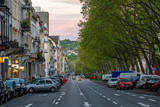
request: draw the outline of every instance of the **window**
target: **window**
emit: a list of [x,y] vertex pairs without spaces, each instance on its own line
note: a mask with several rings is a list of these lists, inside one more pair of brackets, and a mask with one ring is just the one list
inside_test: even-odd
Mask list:
[[52,81],[48,80],[46,80],[46,84],[52,84]]
[[38,82],[38,85],[44,85],[45,84],[44,80],[42,80]]

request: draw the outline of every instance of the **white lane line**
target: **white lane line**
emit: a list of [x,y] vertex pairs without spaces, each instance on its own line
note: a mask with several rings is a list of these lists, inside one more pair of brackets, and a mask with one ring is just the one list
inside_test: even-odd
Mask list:
[[138,96],[140,97],[139,98],[144,99],[146,98],[142,96]]
[[[82,93],[82,92],[79,86],[78,87],[78,83],[76,83],[76,84],[78,88],[80,93]],[[87,100],[87,98],[83,95],[85,94],[82,95],[85,100]]]
[[131,93],[126,93],[128,95]]
[[98,94],[101,96],[102,96],[102,94]]
[[108,98],[106,99],[110,101],[112,99]]
[[124,93],[122,90],[121,93]]
[[113,94],[116,96],[121,96],[118,94]]
[[57,105],[58,105],[59,102],[54,103]]
[[47,94],[42,95],[45,96],[47,96]]
[[62,100],[60,99],[59,97],[58,101]]
[[144,107],[150,107],[150,105],[147,105],[139,102],[136,104],[138,104]]
[[56,101],[56,100],[55,98],[52,103],[53,105]]
[[65,91],[64,93],[63,91],[61,95],[65,95]]
[[105,98],[107,97],[103,95],[104,99]]
[[89,107],[91,106],[92,105],[87,102],[84,102],[83,106],[88,107]]
[[116,104],[117,106],[118,103],[114,101],[112,103]]
[[155,102],[157,100],[151,99],[147,99],[150,101]]
[[157,96],[148,95],[144,95],[142,96],[151,97],[155,97]]
[[132,94],[132,96],[137,96],[134,94]]
[[29,105],[25,106],[26,107],[30,107],[34,104],[27,104]]
[[62,96],[59,97],[62,98]]
[[43,95],[38,95],[40,97]]

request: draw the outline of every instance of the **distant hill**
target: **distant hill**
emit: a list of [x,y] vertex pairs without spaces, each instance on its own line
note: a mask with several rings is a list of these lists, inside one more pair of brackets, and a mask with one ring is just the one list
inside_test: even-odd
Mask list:
[[76,41],[72,41],[68,39],[64,39],[66,40],[62,40],[61,39],[60,44],[62,47],[63,48],[65,48],[63,50],[66,54],[69,61],[73,61],[73,60],[77,59],[78,55],[78,53],[77,49],[78,45]]

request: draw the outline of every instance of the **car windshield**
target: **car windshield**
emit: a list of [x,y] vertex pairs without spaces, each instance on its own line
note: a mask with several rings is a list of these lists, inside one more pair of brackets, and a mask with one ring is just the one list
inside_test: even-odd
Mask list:
[[14,82],[10,81],[6,81],[8,85],[8,86],[12,86],[12,83]]
[[148,82],[146,83],[153,83],[158,80],[156,79],[150,79],[146,81]]
[[120,82],[131,82],[127,79],[121,79]]
[[110,79],[110,81],[117,81],[119,79]]
[[34,80],[27,82],[30,84],[36,84],[38,80],[34,79]]

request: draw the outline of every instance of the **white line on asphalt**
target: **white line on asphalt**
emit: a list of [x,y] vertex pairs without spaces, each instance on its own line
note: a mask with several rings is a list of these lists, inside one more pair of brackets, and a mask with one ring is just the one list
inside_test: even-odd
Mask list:
[[64,93],[63,91],[61,95],[65,95],[65,91]]
[[117,105],[119,103],[116,103],[115,101],[111,102]]
[[144,95],[142,96],[151,97],[155,97],[157,96],[148,95]]
[[128,95],[131,93],[126,93]]
[[150,107],[150,105],[148,105],[138,102],[138,104],[144,107]]
[[106,99],[110,101],[112,99],[108,98]]
[[146,98],[142,96],[138,96],[140,97],[139,98],[144,99]]
[[124,93],[122,90],[121,93]]
[[105,98],[107,97],[103,95],[104,99]]
[[83,106],[88,107],[92,105],[87,102],[84,102]]
[[[79,86],[78,87],[78,83],[76,83],[77,86],[80,92],[81,94],[82,92]],[[85,94],[82,95],[85,100],[87,100],[87,98],[83,95]]]
[[61,95],[60,98],[62,97]]
[[47,94],[42,95],[45,96],[47,96]]
[[58,105],[59,102],[54,103],[57,105]]
[[29,107],[33,105],[34,104],[29,104],[26,106],[24,107]]
[[59,97],[58,101],[62,100],[60,99]]
[[55,98],[52,103],[53,105],[56,101],[56,100]]
[[121,96],[118,94],[113,94],[116,96]]
[[38,95],[39,97],[43,95]]
[[132,96],[137,96],[134,94],[132,94]]
[[147,99],[150,101],[156,102],[155,101],[157,100],[151,99]]
[[102,94],[98,94],[101,96],[102,96]]

